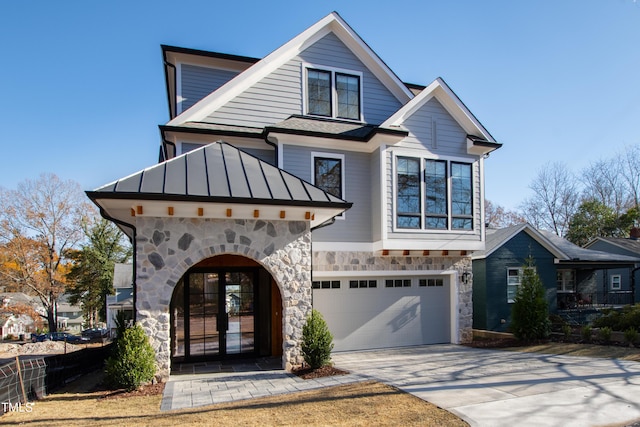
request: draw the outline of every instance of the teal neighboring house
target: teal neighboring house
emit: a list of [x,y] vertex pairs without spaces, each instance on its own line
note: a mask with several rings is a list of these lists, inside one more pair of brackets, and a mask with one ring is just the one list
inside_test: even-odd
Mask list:
[[[627,283],[635,264],[639,262],[640,258],[582,248],[549,232],[537,229],[526,223],[496,230],[492,229],[487,230],[485,250],[474,252],[472,256],[473,274],[473,329],[508,332],[510,323],[513,300],[520,284],[527,258],[533,257],[535,268],[545,287],[550,313],[569,314],[596,310],[600,308],[633,303],[633,291],[622,284]],[[621,285],[610,287],[612,281]]]

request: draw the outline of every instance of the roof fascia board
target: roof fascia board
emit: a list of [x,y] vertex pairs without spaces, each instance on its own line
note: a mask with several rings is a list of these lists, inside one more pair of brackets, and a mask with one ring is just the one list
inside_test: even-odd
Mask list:
[[176,125],[189,121],[202,121],[208,115],[222,106],[297,55],[307,47],[332,31],[342,42],[346,44],[359,59],[368,66],[371,70],[403,104],[409,101],[413,96],[411,92],[364,42],[336,13],[334,11],[310,27],[222,86],[170,121],[167,125]]
[[386,120],[381,127],[400,126],[409,117],[415,113],[430,100],[435,97],[468,134],[479,134],[489,142],[496,142],[493,137],[475,117],[460,99],[449,87],[443,79],[437,78],[412,100]]
[[[370,138],[365,140],[350,138],[345,138],[338,135],[334,136],[307,134],[300,132],[279,132],[271,131],[269,135],[270,140],[274,140],[281,144],[319,148],[327,148],[347,151],[371,153],[380,147],[388,144],[392,145],[397,143],[404,139],[404,135],[401,136],[384,133],[376,133]],[[345,141],[349,141],[353,143],[345,146]]]
[[327,26],[335,18],[330,14],[295,37],[231,80],[198,102],[190,108],[169,122],[168,125],[175,125],[189,121],[202,121],[209,114],[224,105],[247,88],[256,83],[265,76],[274,71],[295,55],[301,48],[307,40]]
[[480,256],[472,256],[472,259],[483,259],[488,257],[522,231],[524,231],[531,237],[548,250],[557,258],[569,259],[569,257],[554,245],[534,228],[527,223],[525,223],[515,226],[511,232],[501,240],[499,244],[495,245],[493,249]]

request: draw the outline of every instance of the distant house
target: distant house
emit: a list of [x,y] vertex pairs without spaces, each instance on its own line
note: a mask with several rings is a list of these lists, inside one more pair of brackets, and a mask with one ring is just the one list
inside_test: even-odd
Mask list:
[[132,280],[133,268],[132,264],[124,264],[116,263],[114,267],[113,285],[114,291],[114,295],[107,295],[106,304],[107,328],[113,337],[116,329],[115,320],[118,312],[125,312],[126,319],[133,319],[133,284]]
[[[629,238],[598,237],[587,244],[586,248],[610,253],[635,257],[640,257],[640,229],[634,228],[631,232]],[[601,281],[598,285],[600,289],[608,288],[613,291],[625,291],[629,292],[633,291],[635,304],[640,302],[640,291],[638,288],[640,281],[640,263],[636,263],[631,273],[626,269],[611,270],[607,276],[603,276]]]
[[615,272],[624,271],[627,277],[640,258],[615,254],[582,248],[549,232],[536,229],[528,224],[521,224],[497,230],[487,230],[485,250],[472,253],[473,267],[473,324],[476,329],[499,331],[507,331],[511,320],[511,310],[515,295],[521,282],[523,269],[529,256],[533,258],[536,270],[546,288],[550,312],[558,313],[581,309],[595,309],[599,307],[631,303],[631,294],[628,289],[604,287],[600,286],[603,277],[612,277]]
[[[35,332],[37,319],[33,319],[32,316],[38,316],[45,314],[45,312],[38,300],[38,299],[21,292],[2,292],[0,295],[0,338],[5,338],[10,335],[16,338],[23,334],[28,334]],[[25,308],[28,307],[33,309],[31,316],[25,313],[18,313],[11,308],[16,306]]]
[[57,322],[58,330],[63,331],[67,331],[73,333],[80,333],[83,329],[85,325],[85,320],[82,308],[79,304],[71,304],[69,301],[69,295],[63,293],[58,300],[57,305]]

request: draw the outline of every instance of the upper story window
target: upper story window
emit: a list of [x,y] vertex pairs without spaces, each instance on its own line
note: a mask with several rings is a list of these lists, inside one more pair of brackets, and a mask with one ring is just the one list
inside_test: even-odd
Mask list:
[[426,159],[398,156],[396,160],[396,228],[442,230],[473,230],[473,197],[472,164],[441,160]]
[[312,184],[320,188],[330,194],[339,198],[345,199],[344,167],[345,161],[344,155],[340,154],[321,152],[311,152],[312,164]]
[[306,104],[307,114],[320,116],[353,120],[361,120],[361,85],[362,79],[360,74],[326,69],[306,68]]

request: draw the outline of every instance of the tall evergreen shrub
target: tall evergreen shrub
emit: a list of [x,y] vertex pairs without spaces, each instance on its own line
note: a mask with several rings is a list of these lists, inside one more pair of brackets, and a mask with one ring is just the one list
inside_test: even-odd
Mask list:
[[313,309],[311,314],[307,319],[303,328],[303,335],[301,347],[303,356],[305,361],[311,368],[315,369],[329,364],[331,352],[334,346],[333,342],[333,337],[329,330],[325,320],[317,310]]
[[521,283],[517,291],[512,308],[511,332],[520,340],[529,341],[546,338],[550,335],[551,324],[549,319],[548,306],[545,287],[535,269],[532,257],[530,257],[523,269],[523,275]]
[[108,385],[114,388],[123,388],[127,390],[135,390],[143,384],[152,381],[156,372],[155,353],[143,329],[138,324],[132,327],[125,329],[122,334],[114,343],[115,347],[111,356],[106,360],[105,379]]

